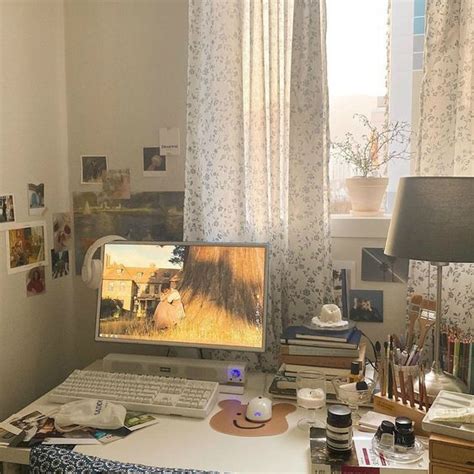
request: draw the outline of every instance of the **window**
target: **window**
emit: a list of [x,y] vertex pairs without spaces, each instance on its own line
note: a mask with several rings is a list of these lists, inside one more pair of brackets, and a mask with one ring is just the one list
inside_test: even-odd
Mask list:
[[127,287],[127,283],[125,281],[121,281],[120,284],[120,291],[124,292],[125,290],[126,292]]
[[[417,96],[420,85],[423,60],[425,0],[391,0],[390,13],[387,0],[332,0],[327,3],[327,52],[331,142],[342,141],[346,133],[350,132],[357,138],[362,138],[363,130],[353,114],[364,115],[380,129],[387,120],[417,124]],[[335,159],[333,152],[330,160],[331,214],[347,214],[351,208],[344,182],[346,178],[355,174],[350,165]],[[392,160],[384,171],[390,179],[385,200],[385,212],[391,212],[399,178],[411,174],[411,160]],[[387,69],[391,73],[387,79]],[[388,58],[391,65],[387,68]],[[412,135],[412,147],[415,142]]]

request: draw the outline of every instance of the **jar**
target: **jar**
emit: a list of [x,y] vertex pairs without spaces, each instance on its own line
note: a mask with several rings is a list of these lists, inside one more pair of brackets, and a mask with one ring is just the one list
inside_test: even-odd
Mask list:
[[406,417],[397,417],[395,420],[395,449],[398,451],[406,451],[413,448],[415,444],[415,437],[412,420]]
[[387,449],[393,449],[394,443],[394,437],[395,427],[393,423],[387,420],[383,420],[378,429],[375,436],[378,442],[380,448]]
[[351,411],[348,407],[340,405],[331,405],[328,409],[326,432],[326,443],[328,451],[333,454],[345,456],[345,455],[350,456],[352,449],[352,426]]

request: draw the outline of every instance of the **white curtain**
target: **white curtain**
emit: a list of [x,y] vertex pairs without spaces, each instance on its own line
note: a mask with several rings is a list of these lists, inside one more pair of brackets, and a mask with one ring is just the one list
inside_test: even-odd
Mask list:
[[[324,1],[308,0],[190,0],[189,11],[188,98],[184,233],[187,240],[270,242],[270,291],[267,332],[267,350],[258,360],[255,355],[231,354],[235,358],[245,358],[266,368],[274,368],[277,362],[279,339],[282,325],[309,320],[331,296],[331,269],[328,212],[328,109],[326,75]],[[230,355],[221,351],[213,351],[215,357]]]
[[[421,99],[416,171],[417,175],[462,176],[474,176],[474,148],[473,144],[474,120],[474,94],[473,87],[474,35],[473,4],[472,0],[432,0],[427,2],[425,52]],[[452,264],[443,270],[443,320],[466,336],[473,336],[474,291],[474,264]],[[418,293],[428,294],[434,297],[436,293],[436,269],[425,262],[411,262],[409,290]]]

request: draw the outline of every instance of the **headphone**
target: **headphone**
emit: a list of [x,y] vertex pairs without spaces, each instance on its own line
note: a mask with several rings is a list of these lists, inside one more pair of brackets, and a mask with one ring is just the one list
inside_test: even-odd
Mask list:
[[98,239],[89,247],[85,254],[81,272],[82,279],[86,286],[93,289],[98,289],[100,286],[102,278],[102,261],[99,259],[92,259],[95,252],[105,244],[116,241],[122,241],[127,239],[117,235],[110,235]]

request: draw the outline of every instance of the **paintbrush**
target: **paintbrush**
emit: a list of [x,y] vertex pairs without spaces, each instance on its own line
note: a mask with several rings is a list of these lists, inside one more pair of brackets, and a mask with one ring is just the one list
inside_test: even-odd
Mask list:
[[408,350],[412,347],[414,332],[415,324],[419,316],[420,308],[421,302],[422,304],[423,299],[422,295],[414,294],[410,300],[408,311],[408,323],[405,349]]

